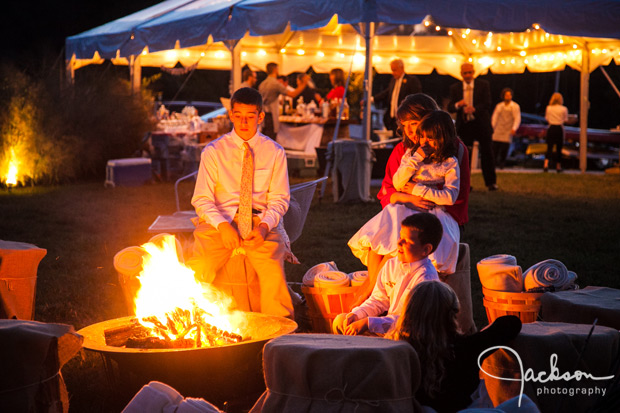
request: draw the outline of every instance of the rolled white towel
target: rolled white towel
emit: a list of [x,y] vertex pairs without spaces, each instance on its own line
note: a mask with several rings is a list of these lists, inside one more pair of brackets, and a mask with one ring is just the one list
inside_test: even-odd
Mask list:
[[177,256],[180,262],[184,262],[182,245],[178,239],[173,235],[166,233],[160,233],[150,238],[148,242],[156,245],[160,248],[162,248],[162,244],[170,237],[174,238],[176,248]]
[[328,271],[338,271],[336,264],[333,260],[329,262],[326,262],[315,265],[306,272],[303,277],[303,286],[314,287],[315,285],[315,277],[320,273]]
[[353,287],[361,286],[365,282],[368,277],[368,271],[358,271],[350,273],[348,275],[351,285]]
[[494,255],[483,259],[477,263],[477,267],[479,276],[482,286],[490,290],[512,292],[519,292],[523,291],[523,279],[522,268],[517,265],[516,257],[509,255],[502,254],[500,255]]
[[350,285],[350,281],[348,276],[346,273],[339,271],[326,271],[320,273],[315,277],[314,284],[315,288],[327,288],[344,287]]
[[524,274],[524,286],[526,291],[537,288],[552,287],[557,291],[568,289],[573,286],[577,276],[574,272],[569,272],[564,264],[557,260],[549,259],[538,263],[529,268]]
[[118,252],[114,257],[114,266],[117,272],[129,277],[138,275],[142,271],[143,261],[143,257],[146,253],[146,251],[140,247],[136,246],[128,247]]
[[123,413],[159,412],[170,411],[174,411],[184,397],[173,388],[163,383],[155,381],[151,381],[148,385],[143,386],[141,390],[135,395],[123,411]]

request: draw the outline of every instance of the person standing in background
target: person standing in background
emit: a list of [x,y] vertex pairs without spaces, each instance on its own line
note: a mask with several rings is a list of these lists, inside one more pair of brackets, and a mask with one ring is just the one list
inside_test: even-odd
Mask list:
[[561,161],[564,136],[564,131],[563,124],[568,121],[568,111],[567,107],[563,105],[563,98],[561,94],[557,92],[552,95],[552,96],[546,109],[545,118],[549,123],[549,126],[546,137],[547,147],[546,157],[544,163],[544,172],[548,172],[549,160],[554,157],[553,155],[553,146],[556,145],[555,158],[556,170],[558,173],[562,172]]
[[374,102],[382,101],[387,102],[387,108],[383,119],[386,129],[393,131],[393,136],[396,137],[397,135],[398,124],[396,118],[396,113],[401,102],[409,95],[422,92],[421,84],[418,78],[414,75],[406,75],[404,64],[401,59],[395,59],[390,64],[391,71],[393,76],[387,89],[375,95]]
[[259,86],[258,90],[262,96],[263,100],[263,106],[265,113],[262,132],[265,135],[275,140],[279,127],[279,111],[278,96],[283,95],[294,98],[301,94],[306,87],[309,77],[302,78],[296,89],[290,90],[278,80],[278,64],[272,62],[267,64],[266,69],[267,73],[267,77]]
[[456,128],[458,137],[468,146],[470,153],[475,140],[478,140],[482,164],[482,171],[485,184],[490,191],[497,191],[496,177],[492,143],[493,130],[490,117],[491,100],[490,87],[487,81],[480,79],[474,79],[474,66],[470,63],[462,63],[461,68],[461,74],[464,81],[453,84],[450,89],[450,101],[448,107],[449,113],[456,113]]
[[340,68],[335,68],[330,71],[329,78],[332,88],[328,93],[325,98],[329,102],[333,99],[343,99],[345,92],[345,78],[344,71]]
[[504,88],[500,95],[502,102],[497,104],[493,113],[491,121],[494,132],[492,136],[493,144],[493,150],[495,157],[496,164],[500,169],[504,168],[505,163],[512,138],[519,127],[521,120],[520,106],[512,100],[513,92],[511,88]]
[[242,82],[239,87],[238,89],[245,87],[253,88],[255,85],[257,81],[257,77],[256,73],[252,70],[248,68],[247,68],[243,70],[242,75]]

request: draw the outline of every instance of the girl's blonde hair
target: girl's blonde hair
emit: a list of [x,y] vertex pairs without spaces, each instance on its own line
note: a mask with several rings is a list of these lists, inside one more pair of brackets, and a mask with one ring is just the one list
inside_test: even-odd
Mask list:
[[563,95],[558,92],[554,93],[553,94],[549,102],[549,105],[562,105],[563,103]]
[[385,336],[397,340],[407,341],[417,352],[423,374],[422,387],[425,393],[430,397],[436,396],[441,387],[441,383],[445,375],[445,367],[446,361],[454,357],[453,345],[458,334],[457,319],[456,317],[460,307],[458,299],[454,291],[445,283],[438,281],[424,281],[413,288],[408,297],[401,315],[392,331]]

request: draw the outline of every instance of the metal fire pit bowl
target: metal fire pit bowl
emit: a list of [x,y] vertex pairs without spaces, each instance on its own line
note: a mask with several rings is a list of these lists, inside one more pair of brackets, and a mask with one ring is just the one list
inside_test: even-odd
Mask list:
[[153,380],[160,381],[173,387],[185,397],[200,397],[221,407],[227,402],[231,405],[247,399],[247,404],[255,401],[265,388],[262,367],[262,352],[264,344],[270,339],[294,332],[297,328],[297,323],[286,318],[257,313],[246,313],[248,323],[243,335],[251,337],[251,340],[220,346],[195,349],[148,349],[126,348],[105,345],[104,331],[129,324],[135,317],[125,317],[106,321],[91,325],[78,331],[84,338],[84,348],[102,355],[107,380],[110,386],[114,404],[125,406],[142,386]]

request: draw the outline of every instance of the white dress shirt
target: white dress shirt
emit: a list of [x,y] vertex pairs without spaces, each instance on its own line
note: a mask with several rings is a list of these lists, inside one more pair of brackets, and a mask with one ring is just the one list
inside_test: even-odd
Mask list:
[[[428,257],[411,263],[402,263],[395,257],[387,261],[380,271],[371,296],[358,307],[353,308],[351,312],[357,315],[358,319],[368,318],[368,327],[370,332],[381,334],[385,334],[397,320],[401,313],[410,291],[418,284],[424,281],[439,281],[437,271]],[[379,317],[378,316],[387,311],[387,316]]]
[[[231,223],[238,209],[244,149],[243,141],[234,130],[210,143],[203,149],[194,193],[191,202],[200,218],[215,227],[225,221]],[[253,200],[252,208],[261,211],[257,215],[271,230],[276,227],[289,207],[290,197],[286,155],[284,150],[277,142],[257,132],[248,142],[254,157]]]
[[390,108],[390,115],[392,118],[396,118],[396,114],[398,109],[398,99],[402,82],[405,76],[404,72],[400,78],[399,78],[395,80],[395,84],[392,92]]

